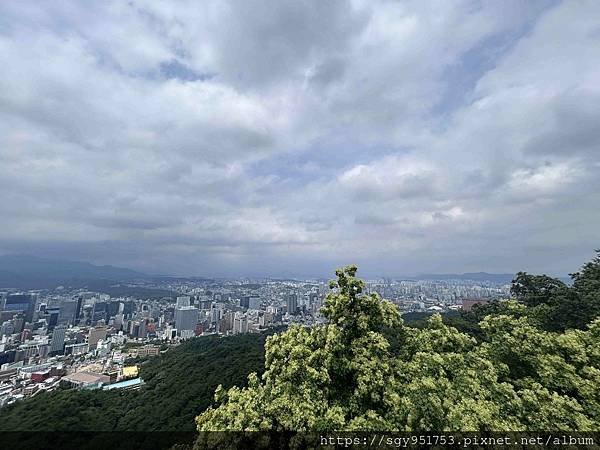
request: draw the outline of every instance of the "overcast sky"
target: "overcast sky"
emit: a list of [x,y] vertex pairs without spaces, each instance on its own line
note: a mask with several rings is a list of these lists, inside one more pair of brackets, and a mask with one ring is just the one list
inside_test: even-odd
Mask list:
[[563,275],[578,269],[600,245],[600,1],[546,1],[280,1],[0,1],[0,253],[24,253],[117,265],[155,273],[214,275],[330,276],[341,264],[356,263],[364,276],[473,271],[512,272],[523,270]]

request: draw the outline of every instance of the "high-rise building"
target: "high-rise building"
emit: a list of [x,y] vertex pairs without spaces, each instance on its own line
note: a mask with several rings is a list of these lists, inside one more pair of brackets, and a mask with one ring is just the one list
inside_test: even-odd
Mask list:
[[69,299],[67,300],[63,300],[60,305],[60,310],[58,320],[58,324],[64,325],[62,324],[70,325],[75,323],[76,315],[77,317],[78,301]]
[[135,310],[135,305],[133,301],[125,301],[127,302],[123,302],[123,310],[122,312],[126,318],[131,318],[131,316]]
[[95,349],[99,340],[106,340],[107,330],[106,326],[96,326],[90,330],[88,340],[89,349],[91,350]]
[[108,318],[110,318],[115,316],[120,313],[119,312],[122,307],[121,302],[117,301],[112,301],[108,303],[106,309]]
[[47,324],[48,330],[53,330],[58,323],[60,312],[60,307],[47,307],[43,316],[40,317],[40,319],[45,319]]
[[211,305],[210,316],[211,323],[215,324],[219,322],[221,315],[220,310],[217,305],[217,304],[214,303]]
[[107,321],[107,303],[103,301],[98,302],[94,303],[93,308],[91,320],[92,324],[97,324],[101,320]]
[[33,315],[35,308],[35,304],[37,299],[35,295],[29,294],[8,294],[2,299],[0,315],[0,321],[8,320],[12,318],[15,314],[22,313],[24,314],[26,322],[33,322]]
[[199,310],[197,308],[188,306],[189,307],[183,307],[176,309],[175,314],[175,327],[179,330],[180,334],[182,330],[195,330],[198,319],[198,314]]
[[148,320],[146,319],[142,320],[141,319],[139,326],[138,334],[137,336],[141,338],[145,338],[147,335],[147,326]]
[[234,315],[233,311],[226,311],[223,316],[218,325],[218,332],[225,334],[229,331],[233,329]]
[[298,307],[297,298],[297,294],[291,293],[286,295],[286,300],[287,310],[288,314],[293,315],[297,313]]
[[246,315],[236,311],[234,318],[233,327],[233,333],[238,334],[247,333],[249,329],[248,319]]
[[77,302],[76,312],[75,315],[75,319],[74,323],[77,324],[82,314],[83,302],[83,296],[78,296],[76,300]]
[[54,328],[54,330],[52,335],[52,339],[50,349],[50,353],[58,353],[62,354],[64,350],[65,339],[65,335],[67,328],[65,325],[59,325]]

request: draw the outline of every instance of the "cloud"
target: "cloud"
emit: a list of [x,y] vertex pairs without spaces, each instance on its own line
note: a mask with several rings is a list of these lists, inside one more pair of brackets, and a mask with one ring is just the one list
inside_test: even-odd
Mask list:
[[59,255],[159,272],[215,275],[296,273],[300,275],[328,275],[336,265],[358,261],[366,274],[521,270],[570,272],[587,259],[598,242],[595,231],[600,220],[600,140],[596,117],[600,117],[600,8],[596,2],[420,2],[361,1],[339,2],[122,2],[6,2],[0,6],[0,54],[5,63],[0,74],[0,214],[4,223],[0,235],[0,251]]

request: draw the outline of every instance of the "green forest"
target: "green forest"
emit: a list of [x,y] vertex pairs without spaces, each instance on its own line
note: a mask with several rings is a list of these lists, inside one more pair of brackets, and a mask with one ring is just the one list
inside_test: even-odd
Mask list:
[[62,390],[40,394],[0,409],[0,431],[31,430],[40,432],[45,431],[195,431],[194,417],[212,403],[214,392],[219,384],[227,386],[244,385],[248,374],[252,372],[262,373],[264,365],[264,342],[266,335],[248,334],[227,338],[221,338],[214,336],[202,337],[190,340],[160,356],[150,358],[141,365],[141,377],[146,383],[139,391]]

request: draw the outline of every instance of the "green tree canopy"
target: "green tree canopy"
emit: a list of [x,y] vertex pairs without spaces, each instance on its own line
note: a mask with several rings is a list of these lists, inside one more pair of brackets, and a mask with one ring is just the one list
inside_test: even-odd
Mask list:
[[[540,329],[538,318],[527,315],[530,303],[516,301],[504,303],[494,314],[484,315],[479,325],[481,337],[477,339],[443,323],[441,316],[433,315],[422,330],[404,326],[396,306],[374,294],[364,295],[364,283],[356,277],[356,266],[349,266],[338,271],[323,309],[328,324],[308,328],[293,325],[284,333],[270,337],[266,344],[265,371],[261,378],[252,373],[246,388],[216,389],[215,404],[197,417],[198,431],[235,431],[276,430],[280,431],[387,430],[411,431],[416,430],[463,431],[470,430],[596,430],[600,428],[600,320],[593,321],[584,329],[575,329],[562,333]],[[524,273],[519,295],[553,295],[568,288],[545,278],[528,279]],[[395,349],[391,349],[389,337],[394,335]]]

